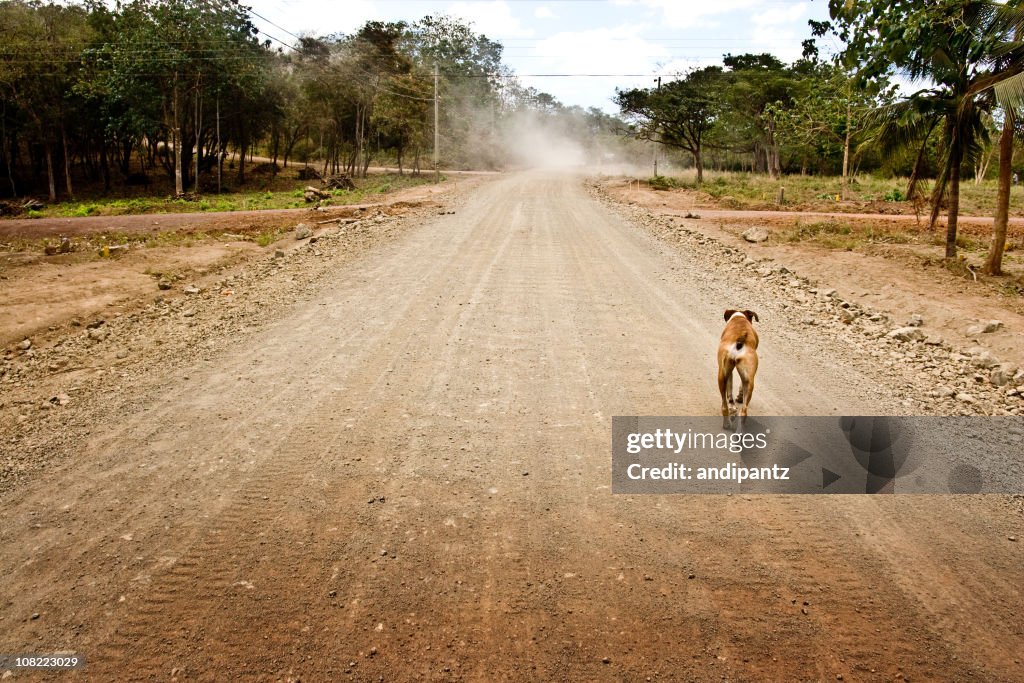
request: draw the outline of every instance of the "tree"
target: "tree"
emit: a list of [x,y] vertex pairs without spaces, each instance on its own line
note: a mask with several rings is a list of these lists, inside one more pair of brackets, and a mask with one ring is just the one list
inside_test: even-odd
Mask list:
[[865,81],[856,65],[843,64],[841,57],[827,62],[820,61],[815,39],[826,35],[831,29],[830,22],[809,20],[814,38],[803,41],[803,58],[798,62],[805,84],[802,94],[796,97],[791,108],[783,112],[783,125],[788,136],[809,149],[818,159],[826,159],[841,152],[841,199],[848,199],[848,187],[853,148],[863,140],[869,112],[878,105],[879,101],[891,101],[893,89],[884,75]]
[[781,141],[778,135],[778,119],[781,112],[791,106],[799,88],[799,76],[771,54],[745,54],[741,55],[725,55],[722,62],[728,70],[726,74],[728,85],[725,92],[729,128],[740,133],[740,144],[746,144],[753,155],[755,168],[759,167],[773,178],[781,176]]
[[410,94],[420,90],[422,95],[422,82],[410,75],[392,77],[388,82],[389,89],[381,93],[371,122],[383,136],[387,146],[395,151],[400,175],[403,171],[403,157],[410,148],[414,151],[414,173],[419,174],[419,158],[423,150],[427,145],[431,127],[430,118],[432,111],[428,98]]
[[1011,185],[1014,131],[1017,116],[1012,108],[1007,108],[1004,112],[1004,119],[999,140],[999,174],[995,212],[993,222],[993,234],[983,271],[991,275],[1002,275],[1002,258],[1005,246],[1008,224],[1009,204]]
[[126,4],[119,4],[114,15],[115,40],[99,48],[93,56],[105,65],[103,89],[142,115],[142,125],[158,139],[150,139],[150,144],[167,143],[168,154],[160,158],[174,179],[176,194],[182,194],[188,185],[193,154],[202,155],[203,104],[209,105],[219,98],[233,104],[237,111],[235,131],[243,156],[254,132],[247,117],[255,114],[250,105],[261,102],[262,74],[266,68],[264,49],[255,38],[256,31],[245,9],[232,0],[205,0],[199,3],[188,0],[132,0]]
[[1016,7],[1004,7],[999,10],[1003,16],[1002,23],[1007,30],[1006,40],[994,50],[996,58],[992,73],[974,86],[977,91],[984,92],[991,88],[995,99],[1003,105],[1004,119],[999,144],[999,170],[996,208],[993,223],[993,235],[984,268],[985,272],[992,275],[1000,275],[1007,234],[1015,128],[1021,123],[1015,110],[1024,103],[1024,41],[1024,13]]
[[66,191],[69,196],[73,195],[71,176],[71,159],[68,136],[68,126],[71,119],[70,98],[79,56],[90,38],[90,29],[84,8],[18,0],[0,2],[0,27],[4,48],[0,54],[0,91],[15,104],[31,123],[33,138],[42,147],[46,165],[50,201],[55,201],[57,194],[53,152],[59,148],[62,153]]
[[717,66],[711,66],[689,72],[684,78],[670,82],[656,88],[621,90],[616,90],[615,100],[621,111],[632,123],[633,135],[638,139],[646,140],[687,151],[693,156],[698,184],[703,183],[703,148],[706,135],[716,125],[722,109],[721,90],[723,83],[723,69]]
[[446,158],[458,165],[495,167],[494,151],[497,147],[497,122],[505,107],[501,91],[512,72],[502,63],[503,45],[474,31],[471,24],[450,16],[427,16],[409,26],[403,45],[404,52],[428,74],[436,65],[440,73],[439,87],[441,148]]
[[434,68],[440,69],[440,130],[447,163],[496,169],[512,156],[504,133],[530,119],[576,142],[564,148],[574,154],[585,146],[593,159],[607,159],[609,146],[625,147],[608,132],[619,121],[563,105],[552,95],[520,86],[502,61],[502,46],[456,18],[428,16],[413,24],[369,22],[351,34],[299,37],[293,49],[270,51],[269,41],[258,42],[247,8],[232,0],[84,0],[84,5],[46,4],[47,0],[0,0],[0,173],[7,173],[0,191],[14,195],[48,185],[51,199],[63,188],[71,195],[73,175],[80,174],[110,189],[113,180],[135,185],[149,182],[147,171],[162,168],[178,194],[200,186],[199,178],[216,166],[218,181],[230,148],[238,182],[244,182],[247,162],[256,149],[286,163],[297,157],[306,163],[316,156],[324,171],[365,174],[374,154],[391,153],[403,172],[410,157],[415,171],[433,136]]
[[830,14],[837,23],[837,32],[846,45],[845,54],[848,62],[858,63],[868,78],[886,75],[895,70],[915,81],[928,81],[931,85],[914,93],[884,113],[882,125],[888,127],[888,139],[905,143],[921,139],[921,134],[941,123],[944,158],[932,195],[930,226],[934,227],[944,198],[948,195],[946,257],[955,258],[961,165],[976,155],[986,131],[976,96],[989,75],[987,71],[1005,42],[1009,25],[1000,4],[986,0],[937,0],[923,4],[912,0],[829,0]]

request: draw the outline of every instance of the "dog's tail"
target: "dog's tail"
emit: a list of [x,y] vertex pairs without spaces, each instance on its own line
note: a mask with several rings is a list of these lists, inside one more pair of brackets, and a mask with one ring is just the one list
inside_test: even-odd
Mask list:
[[742,350],[746,342],[747,338],[747,332],[745,331],[740,334],[740,335],[735,343],[735,350],[738,352]]

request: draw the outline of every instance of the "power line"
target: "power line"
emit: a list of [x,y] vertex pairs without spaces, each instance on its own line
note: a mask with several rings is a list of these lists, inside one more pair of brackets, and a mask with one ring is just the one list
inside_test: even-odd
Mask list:
[[266,22],[272,26],[280,30],[296,39],[301,41],[302,39],[298,36],[256,12],[250,7],[248,10],[250,14]]

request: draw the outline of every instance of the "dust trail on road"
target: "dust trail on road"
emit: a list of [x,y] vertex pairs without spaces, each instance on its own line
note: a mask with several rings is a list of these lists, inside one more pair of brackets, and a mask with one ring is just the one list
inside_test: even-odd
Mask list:
[[[87,655],[89,680],[164,680],[176,668],[185,680],[341,679],[544,680],[848,678],[890,680],[898,673],[928,680],[1009,680],[1020,677],[1022,562],[983,530],[1000,508],[986,499],[733,496],[613,497],[610,492],[610,420],[614,414],[715,414],[718,402],[713,355],[725,307],[762,308],[762,368],[752,410],[757,414],[873,413],[899,410],[896,401],[825,342],[786,326],[776,303],[646,235],[591,199],[574,176],[526,172],[483,185],[459,208],[350,265],[253,343],[242,345],[154,394],[133,419],[98,429],[73,465],[11,497],[2,507],[0,651],[69,647]],[[68,512],[52,504],[55,489]]]

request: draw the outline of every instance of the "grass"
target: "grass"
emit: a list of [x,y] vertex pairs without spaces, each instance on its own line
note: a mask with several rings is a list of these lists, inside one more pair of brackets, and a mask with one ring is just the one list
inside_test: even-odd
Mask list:
[[678,180],[672,177],[658,175],[648,179],[649,186],[653,189],[663,191],[680,188],[683,185]]
[[[259,233],[236,227],[229,232],[225,231],[210,232],[173,230],[144,235],[112,231],[75,237],[72,241],[73,248],[71,254],[91,259],[104,257],[102,251],[104,246],[111,248],[125,246],[135,249],[147,249],[164,247],[179,248],[188,248],[210,241],[250,241],[262,247],[267,247],[289,232],[288,228],[265,229]],[[23,252],[42,253],[45,247],[56,243],[55,238],[13,238],[0,243],[0,251],[11,253]],[[106,257],[119,257],[124,251],[114,250]]]
[[[31,211],[26,215],[31,218],[56,217],[111,216],[138,214],[217,212],[297,208],[309,206],[303,196],[303,188],[312,183],[292,178],[279,178],[272,189],[261,188],[221,194],[203,195],[194,200],[162,196],[144,196],[113,198],[97,198],[52,204],[39,211]],[[354,180],[357,190],[331,190],[331,198],[320,204],[337,205],[358,204],[378,195],[433,182],[431,174],[427,174],[417,177],[387,173]]]
[[780,240],[788,242],[810,242],[827,248],[851,251],[869,244],[905,244],[917,241],[917,236],[902,231],[884,230],[868,226],[857,226],[846,222],[834,220],[824,220],[807,223],[799,221],[792,227],[780,233]]
[[[747,209],[803,208],[832,211],[857,211],[866,210],[896,213],[914,213],[913,204],[904,199],[908,179],[900,177],[882,178],[861,174],[851,178],[849,186],[849,202],[840,202],[841,178],[833,176],[809,176],[791,175],[775,180],[763,174],[706,171],[704,183],[697,187],[694,171],[689,171],[676,176],[651,179],[651,187],[655,189],[668,189],[675,187],[703,191],[724,207],[738,210]],[[991,216],[994,210],[997,188],[993,178],[976,185],[970,178],[961,183],[961,215]],[[1024,215],[1024,186],[1018,185],[1011,189],[1011,215]],[[785,201],[781,207],[775,202],[780,188],[785,188]],[[869,208],[862,204],[873,204]]]
[[274,230],[270,231],[265,231],[259,234],[255,239],[256,244],[261,247],[266,247],[278,240],[286,232],[283,230]]

